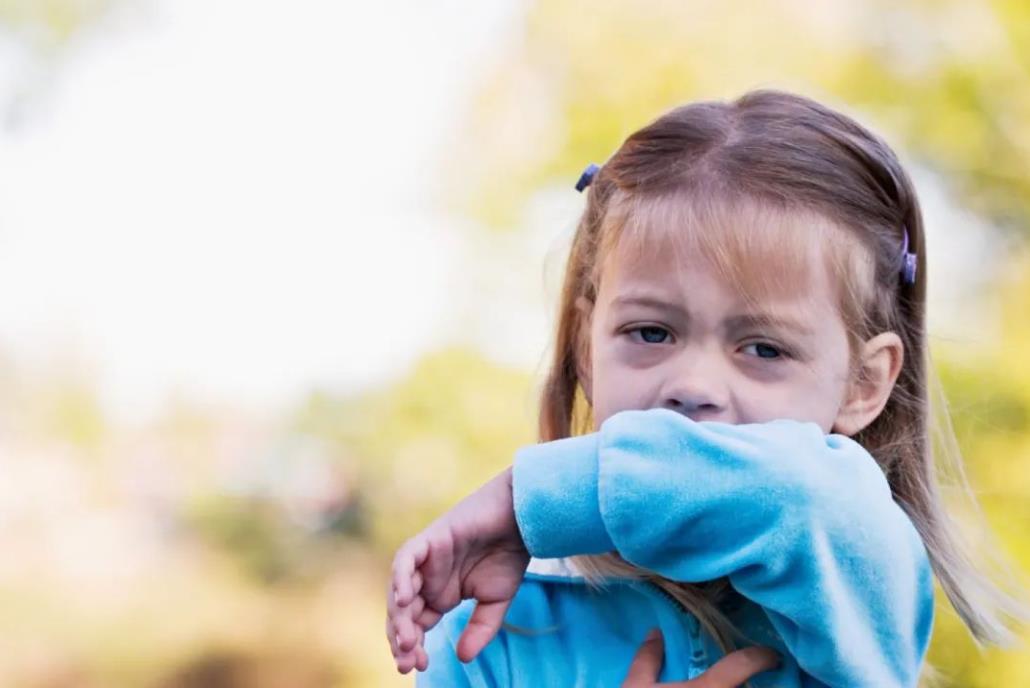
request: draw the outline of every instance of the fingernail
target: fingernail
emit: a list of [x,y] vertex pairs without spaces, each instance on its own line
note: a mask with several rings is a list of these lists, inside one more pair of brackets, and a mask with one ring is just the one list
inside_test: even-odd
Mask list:
[[659,628],[652,628],[648,633],[645,639],[645,642],[651,641],[655,640],[659,638],[661,634]]

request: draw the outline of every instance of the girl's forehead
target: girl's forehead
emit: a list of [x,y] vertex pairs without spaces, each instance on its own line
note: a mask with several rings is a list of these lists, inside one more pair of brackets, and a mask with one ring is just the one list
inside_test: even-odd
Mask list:
[[600,279],[605,275],[675,282],[678,273],[702,265],[747,301],[794,300],[799,296],[836,301],[838,284],[846,268],[847,249],[862,251],[851,238],[850,233],[820,214],[800,209],[779,208],[745,198],[723,201],[709,198],[705,203],[674,198],[638,199],[623,210],[621,218],[616,211],[608,245],[601,248],[605,258]]

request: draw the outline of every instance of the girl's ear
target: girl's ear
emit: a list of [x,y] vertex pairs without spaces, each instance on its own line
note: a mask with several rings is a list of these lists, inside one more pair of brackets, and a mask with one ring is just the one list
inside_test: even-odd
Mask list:
[[904,346],[899,336],[893,332],[884,332],[865,342],[861,351],[857,374],[849,383],[847,391],[833,426],[833,431],[848,436],[854,435],[872,423],[879,415],[887,403],[901,369],[904,355]]
[[592,363],[590,353],[590,344],[592,320],[592,316],[594,305],[590,300],[583,296],[578,296],[575,302],[575,307],[578,312],[578,322],[576,348],[575,352],[577,377],[588,402],[592,405]]

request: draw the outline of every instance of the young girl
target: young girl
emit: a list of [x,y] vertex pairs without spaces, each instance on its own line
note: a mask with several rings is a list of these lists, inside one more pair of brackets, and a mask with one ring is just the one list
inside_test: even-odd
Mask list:
[[[705,674],[705,685],[802,686],[915,686],[932,631],[933,575],[978,641],[999,642],[1007,637],[1002,617],[1020,610],[973,566],[940,502],[929,440],[925,246],[921,214],[911,182],[888,145],[849,118],[801,96],[758,90],[729,103],[703,102],[677,108],[630,136],[603,167],[590,166],[576,188],[590,190],[567,263],[553,363],[541,395],[540,443],[518,450],[513,465],[406,543],[397,553],[388,600],[387,634],[399,671],[420,670],[420,686],[614,686],[691,679]],[[779,668],[753,649],[709,671],[720,656],[745,645],[772,648],[781,657]],[[659,673],[661,637],[669,650]]]

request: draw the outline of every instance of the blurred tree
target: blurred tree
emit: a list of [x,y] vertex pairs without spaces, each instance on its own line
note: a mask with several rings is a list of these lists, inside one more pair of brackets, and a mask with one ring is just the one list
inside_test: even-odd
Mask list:
[[272,584],[296,578],[306,559],[302,540],[303,535],[296,527],[292,528],[275,504],[266,499],[225,496],[207,496],[190,506],[187,523],[208,541],[231,556],[245,573],[261,584]]
[[724,2],[661,0],[630,4],[613,0],[542,0],[532,4],[503,54],[485,73],[467,114],[456,130],[449,157],[454,170],[443,197],[496,229],[512,228],[528,194],[547,184],[571,185],[588,161],[603,162],[628,134],[666,109],[693,99],[732,98],[755,86],[787,88],[824,100],[901,139],[899,146],[945,174],[966,205],[1006,227],[1024,231],[1030,219],[1030,40],[1030,3],[1001,0],[982,2],[907,0],[754,3],[743,0]]
[[334,400],[326,393],[314,393],[296,418],[296,429],[338,443],[357,464],[358,489],[369,512],[372,541],[385,557],[402,541],[506,465],[518,447],[535,441],[535,416],[532,377],[525,372],[497,366],[471,350],[449,349],[426,355],[411,372],[397,382],[356,398]]

